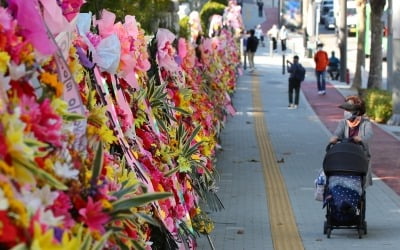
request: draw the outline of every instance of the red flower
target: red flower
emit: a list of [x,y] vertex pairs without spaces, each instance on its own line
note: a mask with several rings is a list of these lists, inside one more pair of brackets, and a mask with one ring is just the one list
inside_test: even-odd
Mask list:
[[87,225],[89,229],[94,230],[101,232],[105,232],[104,225],[109,221],[110,217],[107,214],[102,211],[102,205],[101,201],[93,202],[92,198],[90,196],[86,207],[79,210],[79,213],[82,217],[83,222]]
[[24,240],[21,236],[22,236],[19,229],[13,223],[8,216],[6,211],[0,211],[0,247],[10,248],[14,246]]

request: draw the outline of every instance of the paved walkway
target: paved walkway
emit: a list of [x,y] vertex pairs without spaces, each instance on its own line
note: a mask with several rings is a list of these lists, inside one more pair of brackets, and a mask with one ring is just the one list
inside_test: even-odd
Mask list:
[[[337,120],[343,112],[335,107],[343,101],[342,93],[348,91],[339,84],[329,85],[328,93],[325,97],[317,96],[313,73],[309,69],[306,80],[303,85],[299,108],[295,110],[287,110],[287,75],[282,75],[282,57],[277,55],[270,57],[266,48],[262,48],[256,57],[256,70],[252,73],[245,72],[239,79],[238,88],[233,98],[234,105],[238,112],[235,116],[229,118],[221,137],[222,149],[219,154],[217,164],[220,177],[218,184],[220,188],[218,194],[225,206],[224,211],[209,213],[216,223],[216,227],[211,236],[216,250],[255,250],[274,249],[268,207],[271,197],[267,197],[259,149],[255,132],[254,117],[259,111],[263,114],[270,141],[274,150],[275,159],[278,164],[290,198],[290,205],[281,210],[292,209],[304,248],[308,250],[335,249],[397,249],[400,244],[400,197],[392,188],[398,190],[399,177],[400,157],[398,156],[400,141],[389,132],[382,130],[382,126],[374,126],[375,137],[372,147],[374,176],[374,185],[367,189],[367,206],[366,219],[368,223],[368,234],[359,240],[354,230],[333,230],[330,240],[322,232],[325,212],[322,208],[322,204],[313,199],[313,182],[322,163],[325,147]],[[259,81],[259,92],[262,97],[262,110],[253,110],[253,90],[255,81]],[[199,242],[199,249],[211,249],[206,237],[200,237]],[[301,58],[305,66],[312,66],[309,60]]]

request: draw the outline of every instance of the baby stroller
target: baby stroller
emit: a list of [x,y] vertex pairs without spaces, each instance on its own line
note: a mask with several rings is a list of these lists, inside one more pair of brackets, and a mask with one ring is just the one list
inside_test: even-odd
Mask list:
[[323,163],[323,167],[326,177],[326,181],[324,193],[324,207],[326,207],[326,220],[324,223],[323,233],[329,238],[333,229],[357,229],[359,238],[362,238],[362,233],[367,234],[367,224],[365,220],[365,207],[366,203],[365,194],[365,188],[366,176],[368,169],[368,160],[363,143],[357,144],[348,140],[341,140],[336,144],[329,144],[326,149],[326,154]]

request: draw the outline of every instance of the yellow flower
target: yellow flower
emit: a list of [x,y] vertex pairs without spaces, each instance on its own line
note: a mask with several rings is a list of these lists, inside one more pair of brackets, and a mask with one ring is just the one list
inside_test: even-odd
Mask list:
[[0,161],[0,172],[7,176],[9,176],[13,177],[15,175],[15,171],[13,167],[9,165],[5,162],[1,160]]
[[190,172],[191,170],[191,165],[188,159],[184,158],[186,157],[179,156],[177,161],[179,168],[180,172]]
[[0,52],[0,73],[1,73],[5,74],[8,68],[9,60],[10,62],[10,57],[7,52],[1,51]]
[[112,209],[112,205],[108,200],[104,199],[102,199],[101,202],[104,209],[108,210]]
[[72,74],[76,83],[78,83],[82,81],[84,77],[84,71],[82,65],[79,63],[78,58],[76,51],[76,47],[72,46],[70,48],[69,54],[70,52],[70,58],[73,58],[70,61],[68,66],[69,66],[70,71]]
[[57,113],[58,114],[62,116],[68,113],[68,103],[63,100],[59,98],[55,98],[51,100],[51,105],[53,108]]
[[13,212],[15,214],[16,224],[23,227],[28,227],[29,223],[28,211],[27,211],[26,207],[21,201],[11,198],[9,198],[9,211]]
[[67,250],[75,250],[80,248],[81,246],[81,240],[77,237],[70,237],[70,235],[66,232],[65,231],[62,237],[62,239],[61,246],[62,244],[62,249]]
[[63,92],[64,86],[58,79],[56,74],[52,74],[48,72],[43,72],[42,74],[41,72],[40,78],[41,82],[51,87],[55,90],[56,94],[57,97],[61,97],[61,96]]
[[50,229],[44,232],[41,229],[41,227],[39,223],[35,223],[34,226],[34,235],[31,247],[30,249],[33,250],[53,250],[64,249],[59,245],[55,243],[54,238],[54,230]]

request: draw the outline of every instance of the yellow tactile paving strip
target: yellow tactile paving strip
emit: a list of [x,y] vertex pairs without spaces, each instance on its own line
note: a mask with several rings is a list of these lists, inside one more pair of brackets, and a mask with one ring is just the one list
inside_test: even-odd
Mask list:
[[252,89],[255,127],[256,135],[258,141],[265,182],[265,186],[267,195],[271,235],[273,242],[274,250],[301,250],[305,248],[300,237],[289,198],[285,183],[276,160],[275,154],[269,138],[267,126],[265,122],[263,109],[260,92],[260,83],[258,75],[254,75],[252,79]]

